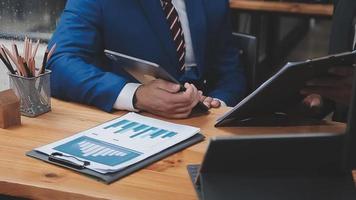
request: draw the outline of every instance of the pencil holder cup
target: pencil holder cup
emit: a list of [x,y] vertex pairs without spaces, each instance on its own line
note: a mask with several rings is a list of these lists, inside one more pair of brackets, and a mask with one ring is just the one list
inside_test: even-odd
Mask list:
[[20,111],[23,116],[31,117],[35,117],[48,112],[51,110],[50,77],[51,71],[47,69],[44,73],[36,77],[29,78],[16,75],[12,74],[9,74],[10,84],[10,88],[13,89],[20,100]]

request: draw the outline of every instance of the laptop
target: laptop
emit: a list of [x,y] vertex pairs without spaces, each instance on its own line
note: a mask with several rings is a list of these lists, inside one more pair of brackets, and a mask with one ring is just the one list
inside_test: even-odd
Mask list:
[[299,199],[308,200],[347,200],[356,199],[355,185],[351,171],[356,168],[356,86],[355,78],[347,130],[344,134],[322,133],[300,134],[286,134],[254,136],[239,136],[220,138],[212,138],[209,145],[203,161],[201,165],[189,165],[188,170],[193,184],[201,200],[233,199],[254,200],[277,200],[281,199],[295,200]]

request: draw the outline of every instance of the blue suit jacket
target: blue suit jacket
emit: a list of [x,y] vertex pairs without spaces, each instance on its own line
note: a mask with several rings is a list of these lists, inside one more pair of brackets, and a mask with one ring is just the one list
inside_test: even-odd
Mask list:
[[[63,13],[56,31],[49,45],[57,44],[56,52],[51,58],[47,66],[52,70],[51,83],[52,96],[66,100],[74,101],[96,106],[106,111],[111,111],[120,92],[127,82],[135,82],[134,79],[113,63],[104,58],[103,50],[108,49],[157,63],[162,66],[172,75],[176,78],[182,80],[182,73],[179,68],[178,59],[165,17],[159,0],[69,0]],[[207,95],[223,100],[230,106],[235,105],[245,92],[245,80],[242,68],[239,64],[237,49],[231,46],[231,30],[229,18],[229,9],[228,0],[186,0],[186,4],[195,56],[198,66],[195,81],[207,84]]]

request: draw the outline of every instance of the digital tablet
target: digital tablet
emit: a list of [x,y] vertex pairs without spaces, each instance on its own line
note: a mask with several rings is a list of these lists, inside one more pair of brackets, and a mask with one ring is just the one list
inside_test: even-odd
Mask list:
[[180,84],[179,82],[165,70],[161,67],[158,64],[141,59],[116,52],[108,50],[103,51],[107,57],[112,60],[121,65],[119,66],[121,67],[138,81],[143,84],[146,84],[151,81],[155,79],[162,79],[173,83]]
[[301,62],[292,62],[288,63],[274,75],[239,103],[232,109],[219,118],[217,120],[215,126],[237,126],[245,124],[257,118],[262,116],[262,121],[266,121],[272,117],[279,118],[284,118],[288,109],[298,106],[302,101],[304,97],[300,94],[300,90],[304,88],[306,82],[314,78],[328,76],[328,71],[331,67],[344,66],[354,67],[356,55],[356,51],[354,51],[308,60]]
[[[161,79],[170,82],[178,84],[181,86],[180,92],[186,91],[183,85],[166,71],[164,68],[155,63],[127,55],[109,50],[105,50],[104,52],[107,57],[112,60],[116,63],[133,77],[142,84],[146,84],[153,80],[157,79]],[[204,113],[208,112],[209,108],[205,106],[202,102],[199,102],[192,112],[199,113]]]

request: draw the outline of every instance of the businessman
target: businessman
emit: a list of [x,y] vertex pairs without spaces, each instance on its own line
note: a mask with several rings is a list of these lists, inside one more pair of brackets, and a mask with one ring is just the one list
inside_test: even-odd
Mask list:
[[[66,100],[74,101],[96,106],[108,112],[114,109],[134,111],[145,111],[171,118],[187,118],[195,105],[201,101],[209,107],[217,108],[222,104],[233,106],[243,97],[245,89],[245,79],[242,68],[239,64],[237,50],[231,46],[232,32],[229,17],[229,0],[83,0],[69,0],[64,11],[57,29],[48,46],[57,45],[57,50],[48,63],[48,68],[52,69],[51,84],[52,96]],[[156,63],[163,67],[186,87],[186,92],[179,92],[179,86],[162,80],[157,80],[145,85],[141,85],[114,63],[105,58],[103,52],[105,48]]]

